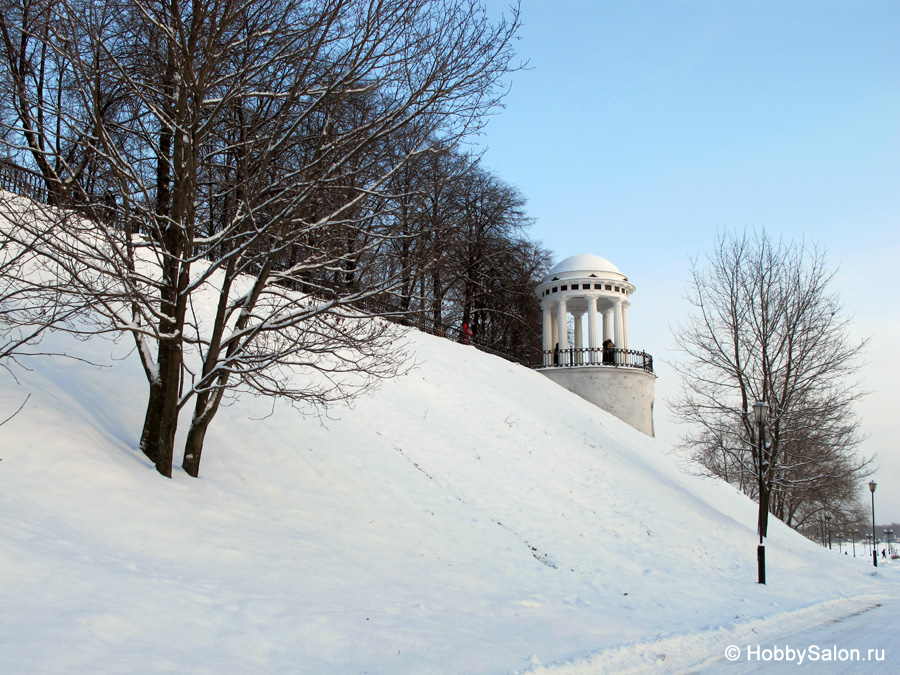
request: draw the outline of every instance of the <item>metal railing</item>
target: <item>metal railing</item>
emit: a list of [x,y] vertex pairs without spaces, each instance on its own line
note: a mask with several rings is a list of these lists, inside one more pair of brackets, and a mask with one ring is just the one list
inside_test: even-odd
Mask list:
[[538,368],[561,367],[600,366],[636,368],[653,373],[653,357],[645,352],[627,349],[579,348],[570,348],[565,350],[556,349],[542,351],[542,363]]
[[0,158],[0,188],[16,194],[22,195],[41,202],[45,202],[47,197],[46,188],[42,177],[37,173],[21,167],[7,160]]

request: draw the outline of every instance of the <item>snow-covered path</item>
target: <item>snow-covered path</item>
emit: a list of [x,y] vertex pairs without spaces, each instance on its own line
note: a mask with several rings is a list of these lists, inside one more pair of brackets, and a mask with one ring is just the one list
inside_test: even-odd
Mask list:
[[738,643],[723,651],[723,655],[690,673],[720,673],[731,675],[758,673],[774,674],[807,672],[819,674],[858,673],[897,673],[897,660],[900,655],[900,599],[892,599],[861,610],[845,618],[828,622],[812,629],[788,632],[774,640],[770,639],[753,644]]
[[[777,613],[768,617],[740,621],[696,632],[678,633],[656,640],[626,644],[582,655],[571,660],[537,667],[527,671],[528,675],[629,675],[668,674],[689,675],[796,672],[795,667],[806,667],[814,673],[893,673],[900,648],[900,596],[867,594],[811,605],[802,609]],[[897,569],[888,572],[889,577],[895,576]]]

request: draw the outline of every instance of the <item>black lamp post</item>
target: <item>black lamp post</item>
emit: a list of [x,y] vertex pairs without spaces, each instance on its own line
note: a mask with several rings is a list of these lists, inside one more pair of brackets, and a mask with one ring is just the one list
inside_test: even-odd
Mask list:
[[764,424],[768,409],[768,405],[763,401],[758,401],[753,404],[754,418],[758,427],[758,452],[757,463],[759,506],[759,543],[757,551],[758,567],[758,583],[766,584],[765,563],[765,550],[762,526],[763,526],[763,482]]
[[853,531],[852,535],[853,547],[853,555],[854,559],[856,557],[855,546],[855,540],[858,535],[857,531]]
[[829,550],[833,549],[832,548],[832,543],[830,523],[831,518],[830,514],[825,514],[826,529],[827,541]]
[[877,550],[876,546],[875,523],[874,493],[877,484],[873,481],[868,483],[871,494],[872,504],[872,528],[873,556],[873,565],[877,568]]

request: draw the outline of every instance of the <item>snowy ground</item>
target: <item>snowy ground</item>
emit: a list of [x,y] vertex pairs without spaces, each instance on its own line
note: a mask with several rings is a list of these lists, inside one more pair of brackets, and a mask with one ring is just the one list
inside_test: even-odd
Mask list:
[[[897,616],[898,569],[821,548],[775,522],[768,543],[768,585],[756,585],[755,506],[727,484],[686,474],[665,447],[551,383],[540,374],[436,337],[413,334],[418,367],[326,421],[265,400],[245,398],[220,413],[208,434],[200,480],[181,473],[166,481],[136,449],[146,385],[127,343],[50,336],[44,346],[93,361],[36,358],[0,382],[0,419],[15,410],[30,393],[23,411],[0,429],[0,663],[8,673],[306,673],[459,674],[732,671],[754,664],[720,660],[729,645],[797,643],[840,635],[864,617]],[[885,648],[889,664],[900,648],[875,641],[866,647]]]

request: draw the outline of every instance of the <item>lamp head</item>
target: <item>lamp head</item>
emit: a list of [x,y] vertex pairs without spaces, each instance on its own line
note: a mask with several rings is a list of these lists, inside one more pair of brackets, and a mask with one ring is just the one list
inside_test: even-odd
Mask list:
[[767,414],[768,408],[768,404],[763,401],[758,401],[753,404],[753,410],[754,418],[757,424],[759,424],[763,422]]
[[868,483],[870,491],[870,492],[874,493],[876,489],[876,482],[872,481]]

